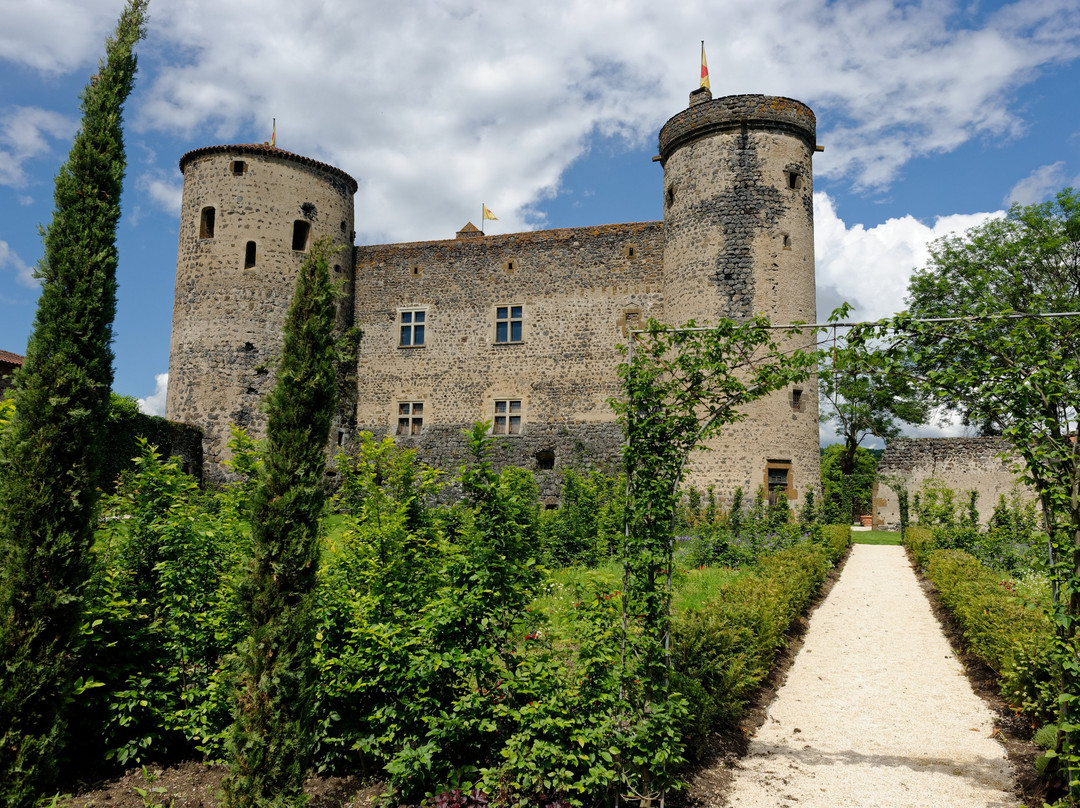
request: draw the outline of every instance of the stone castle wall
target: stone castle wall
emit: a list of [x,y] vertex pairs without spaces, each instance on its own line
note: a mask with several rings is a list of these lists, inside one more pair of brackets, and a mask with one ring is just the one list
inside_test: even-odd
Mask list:
[[[325,236],[343,249],[334,269],[336,277],[351,280],[354,181],[340,170],[267,146],[211,147],[188,153],[180,162],[184,176],[166,415],[168,419],[198,426],[205,431],[205,468],[209,479],[221,479],[232,424],[243,428],[261,438],[266,420],[259,405],[275,383],[275,365],[281,349],[283,325],[306,249],[293,250],[295,222],[306,222],[309,228],[306,246]],[[344,311],[338,319],[344,324],[350,312]],[[254,242],[254,256],[249,253],[248,242]],[[204,211],[213,209],[212,223]]]
[[[357,248],[355,319],[363,329],[358,368],[357,428],[383,434],[397,432],[400,403],[423,403],[424,429],[418,436],[404,435],[399,440],[418,449],[421,458],[452,469],[459,462],[463,445],[461,432],[478,420],[494,420],[496,401],[520,401],[521,433],[502,440],[501,461],[535,469],[539,452],[552,452],[556,470],[582,456],[612,463],[622,439],[607,400],[618,394],[616,368],[622,357],[616,346],[626,343],[626,328],[661,314],[662,224],[654,222],[464,238],[442,241]],[[521,340],[498,343],[496,333],[498,308],[521,306]],[[401,346],[402,312],[425,313],[424,347]]]
[[[774,322],[815,321],[811,158],[816,146],[814,113],[797,101],[767,96],[736,96],[712,100],[706,91],[695,91],[690,108],[672,118],[660,133],[660,161],[664,170],[664,221],[485,236],[469,226],[453,240],[358,247],[335,268],[348,296],[337,317],[343,329],[355,322],[363,331],[354,382],[343,384],[330,447],[352,448],[359,430],[394,435],[432,464],[453,470],[463,457],[463,431],[479,420],[494,422],[502,461],[538,470],[545,496],[553,497],[555,473],[574,461],[615,467],[622,436],[608,401],[619,394],[617,371],[628,332],[650,317],[676,324],[765,314]],[[181,160],[184,180],[167,417],[203,427],[208,477],[221,477],[230,423],[245,427],[258,438],[264,429],[259,403],[272,386],[282,327],[303,252],[292,243],[294,221],[308,222],[311,240],[326,235],[348,250],[352,242],[354,179],[335,168],[270,147],[218,146],[192,151]],[[747,420],[726,429],[707,453],[694,455],[684,481],[729,497],[738,485],[750,493],[779,473],[790,498],[819,484],[816,383],[811,380],[750,405]],[[216,211],[212,235],[206,232],[205,209]],[[423,345],[413,338],[422,322]]]
[[907,487],[911,500],[927,480],[935,478],[957,493],[962,502],[966,502],[966,492],[974,490],[979,493],[977,504],[980,522],[984,526],[991,516],[1000,496],[1010,497],[1016,492],[1026,499],[1031,499],[1031,489],[1021,483],[1021,479],[1000,456],[1008,448],[1004,439],[994,437],[938,438],[898,439],[889,443],[880,461],[875,485],[873,514],[875,528],[898,529],[900,523],[897,491],[887,483],[890,478]]
[[[816,321],[812,193],[812,158],[816,144],[816,120],[808,107],[790,99],[753,95],[709,99],[708,90],[692,93],[690,106],[666,123],[659,136],[660,158],[664,168],[664,320],[672,324],[713,321],[720,317],[746,318],[762,314],[775,324]],[[694,455],[689,482],[699,485],[713,484],[726,493],[742,486],[749,495],[766,482],[767,467],[788,475],[788,498],[798,500],[801,491],[818,486],[820,474],[818,441],[816,380],[812,379],[750,405],[748,420],[727,427],[706,453]],[[791,347],[811,347],[813,334],[790,343]]]

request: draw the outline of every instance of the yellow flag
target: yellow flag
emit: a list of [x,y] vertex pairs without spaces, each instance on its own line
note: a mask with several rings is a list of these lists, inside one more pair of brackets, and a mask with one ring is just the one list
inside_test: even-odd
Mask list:
[[710,85],[705,52],[704,43],[702,40],[701,47],[701,74],[700,87],[705,88],[710,88]]
[[271,147],[276,147],[276,118],[273,119],[272,134],[270,144]]
[[496,216],[485,206],[487,205],[482,205],[483,211],[482,218],[485,220],[498,220]]

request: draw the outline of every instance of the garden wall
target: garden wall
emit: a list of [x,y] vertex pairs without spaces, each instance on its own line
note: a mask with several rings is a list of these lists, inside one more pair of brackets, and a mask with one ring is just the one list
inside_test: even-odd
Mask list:
[[979,492],[978,509],[980,522],[985,524],[992,514],[1000,496],[1020,492],[1024,498],[1031,498],[1030,490],[999,456],[1009,448],[1004,440],[996,437],[934,438],[898,439],[889,443],[879,463],[873,503],[874,527],[881,529],[899,529],[898,492],[886,482],[891,479],[905,486],[912,498],[927,479],[934,477],[959,494],[973,490]]

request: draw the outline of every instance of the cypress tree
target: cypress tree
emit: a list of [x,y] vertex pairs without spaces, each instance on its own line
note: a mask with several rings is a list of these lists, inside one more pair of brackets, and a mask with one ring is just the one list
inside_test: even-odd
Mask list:
[[319,549],[318,532],[325,499],[326,446],[335,399],[334,291],[328,274],[329,242],[321,241],[313,247],[300,269],[294,296],[284,327],[284,342],[277,383],[267,403],[268,418],[263,463],[252,506],[253,557],[241,595],[250,634],[240,648],[239,687],[229,745],[230,772],[225,791],[229,806],[290,806],[303,804],[303,781],[312,757],[311,704],[315,674],[311,664],[314,652],[310,601],[315,584]]
[[116,231],[125,160],[121,123],[123,105],[133,86],[136,69],[135,44],[143,37],[147,0],[128,0],[96,74],[81,95],[82,122],[66,162],[56,177],[53,221],[43,232],[44,254],[36,272],[43,285],[25,362],[14,382],[15,413],[0,442],[0,803],[17,808],[31,804],[54,781],[65,736],[65,712],[74,697],[75,656],[97,497],[97,474],[113,376],[111,342],[116,303]]

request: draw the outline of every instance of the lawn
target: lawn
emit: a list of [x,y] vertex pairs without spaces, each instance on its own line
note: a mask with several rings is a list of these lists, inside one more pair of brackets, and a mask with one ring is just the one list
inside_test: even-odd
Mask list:
[[851,535],[853,543],[858,544],[881,545],[900,545],[902,542],[900,532],[873,530],[871,531],[852,531]]

